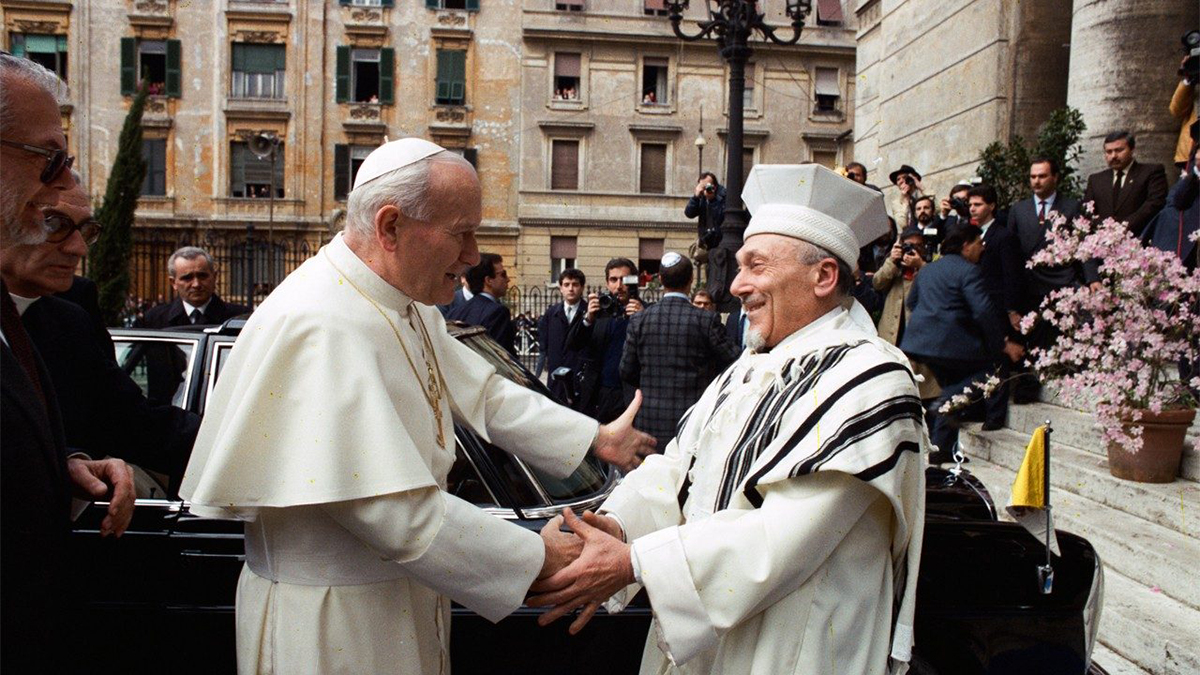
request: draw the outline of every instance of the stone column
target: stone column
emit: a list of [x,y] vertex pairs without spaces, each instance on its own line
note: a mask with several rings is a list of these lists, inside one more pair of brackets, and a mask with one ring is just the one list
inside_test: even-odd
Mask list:
[[1068,104],[1080,110],[1088,127],[1082,140],[1084,151],[1080,166],[1084,175],[1103,169],[1102,139],[1109,132],[1124,128],[1133,132],[1137,139],[1136,157],[1139,161],[1164,163],[1173,181],[1175,171],[1171,166],[1180,124],[1169,114],[1168,105],[1178,81],[1177,70],[1183,54],[1180,38],[1185,31],[1198,25],[1200,12],[1196,3],[1177,0],[1074,0],[1071,35]]

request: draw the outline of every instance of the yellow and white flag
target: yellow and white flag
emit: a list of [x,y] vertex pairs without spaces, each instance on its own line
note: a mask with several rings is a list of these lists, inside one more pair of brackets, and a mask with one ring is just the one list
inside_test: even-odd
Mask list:
[[1053,528],[1051,512],[1047,507],[1048,497],[1045,481],[1045,465],[1048,460],[1046,442],[1046,426],[1039,426],[1034,432],[1027,447],[1026,454],[1013,484],[1009,503],[1005,509],[1015,520],[1036,537],[1039,542],[1046,542],[1049,530],[1049,548],[1056,555],[1061,555]]

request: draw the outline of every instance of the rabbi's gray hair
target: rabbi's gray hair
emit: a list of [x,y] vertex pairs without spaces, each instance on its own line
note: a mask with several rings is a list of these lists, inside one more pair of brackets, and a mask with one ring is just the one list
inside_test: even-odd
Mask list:
[[0,134],[9,135],[13,127],[18,121],[10,104],[8,93],[14,83],[23,80],[30,83],[44,91],[55,100],[56,104],[61,105],[66,101],[67,89],[66,85],[56,74],[37,63],[31,60],[6,54],[0,54],[0,75],[3,79],[3,86],[0,86]]
[[346,229],[360,236],[370,237],[374,227],[374,218],[379,209],[389,205],[396,206],[406,217],[418,221],[428,221],[432,216],[435,205],[430,203],[429,196],[433,165],[441,163],[457,164],[474,169],[468,161],[454,152],[443,150],[421,160],[386,173],[353,190],[348,197]]

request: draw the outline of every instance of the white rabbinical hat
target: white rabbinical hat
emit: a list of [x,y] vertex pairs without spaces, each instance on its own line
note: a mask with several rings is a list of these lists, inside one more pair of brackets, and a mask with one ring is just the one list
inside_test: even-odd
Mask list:
[[796,165],[760,165],[753,166],[741,196],[752,217],[744,235],[746,239],[757,234],[772,233],[803,240],[828,250],[853,269],[857,264],[859,249],[888,232],[889,226],[882,194],[848,179],[827,168],[816,164]]
[[355,189],[387,173],[412,164],[445,150],[441,146],[420,138],[404,138],[385,143],[371,152],[361,165],[355,178],[353,188]]

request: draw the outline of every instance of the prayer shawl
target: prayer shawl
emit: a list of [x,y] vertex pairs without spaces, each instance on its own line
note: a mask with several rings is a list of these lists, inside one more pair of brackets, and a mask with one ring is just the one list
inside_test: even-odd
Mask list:
[[[596,423],[498,375],[484,359],[449,335],[439,311],[413,302],[373,273],[338,237],[286,279],[254,313],[242,331],[213,393],[180,491],[198,515],[246,520],[246,565],[237,589],[237,644],[241,673],[447,673],[451,598],[494,622],[516,609],[541,566],[545,549],[539,537],[445,493],[447,475],[455,460],[454,422],[462,424],[554,476],[568,476],[583,458],[596,433]],[[422,392],[426,361],[435,357],[447,384],[441,400],[446,447],[438,447],[433,412]],[[434,354],[425,354],[416,314],[428,326]],[[405,358],[397,332],[420,373],[420,380]]]
[[[662,455],[651,457],[620,484],[601,509],[620,520],[632,545],[635,573],[648,592],[655,618],[643,658],[642,673],[867,673],[904,672],[911,657],[915,592],[924,517],[924,452],[929,446],[916,386],[906,356],[855,321],[855,313],[839,308],[794,334],[765,354],[748,351],[715,381],[680,422],[678,435]],[[618,611],[638,588],[636,584],[614,596],[609,609]]]

